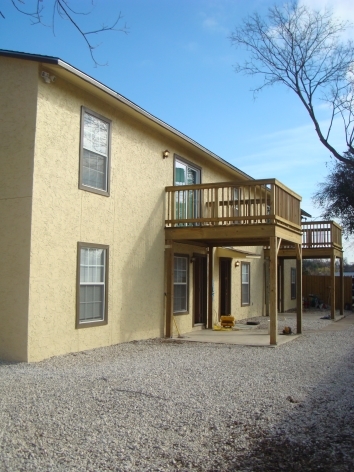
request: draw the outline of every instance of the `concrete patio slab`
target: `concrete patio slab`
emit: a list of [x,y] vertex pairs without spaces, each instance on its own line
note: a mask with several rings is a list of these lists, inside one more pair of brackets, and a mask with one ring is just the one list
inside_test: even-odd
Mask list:
[[323,328],[322,327],[322,331],[337,331],[346,330],[349,325],[354,325],[354,314],[351,314],[343,316],[341,318],[337,319],[337,317],[334,321],[336,322],[330,324]]
[[181,339],[184,341],[208,343],[230,344],[243,345],[245,346],[274,347],[281,345],[294,340],[300,336],[295,334],[287,335],[279,335],[277,345],[270,345],[270,337],[267,330],[259,329],[250,329],[248,330],[244,329],[235,331],[215,331],[207,329],[203,330],[199,330],[184,334]]
[[[242,325],[236,324],[237,330],[227,331],[215,331],[208,329],[198,329],[184,334],[179,338],[175,337],[170,340],[178,339],[189,342],[229,344],[258,347],[269,347],[274,348],[297,339],[300,335],[294,334],[288,335],[278,334],[277,345],[270,345],[270,337],[267,329],[260,329],[252,325]],[[329,324],[322,328],[303,328],[303,334],[323,330],[330,331],[334,331],[346,329],[349,324],[354,324],[354,314],[347,314],[343,316],[336,314],[335,320],[329,320]],[[326,312],[314,311],[316,312],[304,312],[303,317],[303,321],[308,320],[317,320],[326,315]],[[296,313],[282,313],[278,315],[278,320],[287,321],[296,321]]]

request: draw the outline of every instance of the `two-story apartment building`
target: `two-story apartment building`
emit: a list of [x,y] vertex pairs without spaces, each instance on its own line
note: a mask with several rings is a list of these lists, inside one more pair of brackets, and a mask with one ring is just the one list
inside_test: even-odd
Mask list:
[[[301,332],[301,248],[300,197],[274,179],[257,181],[194,141],[97,81],[57,58],[0,50],[0,106],[2,112],[0,134],[0,246],[2,250],[2,262],[0,266],[0,358],[18,361],[38,361],[51,356],[100,347],[128,341],[173,335],[173,315],[180,331],[187,332],[196,326],[210,327],[225,313],[239,319],[271,313],[271,343],[276,344],[278,303],[284,309],[295,308],[298,300],[299,328]],[[282,242],[292,245],[297,262],[288,259],[278,268],[277,254]],[[264,258],[264,247],[270,255],[269,259]]]

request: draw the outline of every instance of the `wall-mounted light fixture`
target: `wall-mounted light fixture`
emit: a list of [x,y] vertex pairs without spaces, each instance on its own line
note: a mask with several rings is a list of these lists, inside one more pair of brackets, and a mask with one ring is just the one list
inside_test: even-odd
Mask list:
[[239,267],[240,266],[240,262],[238,261],[235,262],[235,267]]
[[48,72],[44,71],[41,72],[41,77],[43,78],[44,82],[50,84],[48,83],[54,82],[56,81],[56,77],[54,75],[50,75]]
[[169,156],[169,150],[165,149],[167,150],[163,151],[163,159],[170,157]]
[[191,257],[190,259],[190,263],[194,263],[196,261],[196,257]]

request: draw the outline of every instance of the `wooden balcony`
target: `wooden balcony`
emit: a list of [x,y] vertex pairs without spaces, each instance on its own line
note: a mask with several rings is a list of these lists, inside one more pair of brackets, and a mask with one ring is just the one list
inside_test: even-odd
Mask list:
[[[342,258],[343,251],[342,244],[342,230],[340,226],[333,221],[317,221],[313,222],[301,222],[302,232],[302,258],[305,259],[326,258],[337,257]],[[295,247],[292,245],[283,244],[280,249],[279,254],[280,257],[289,258],[293,258],[295,253]],[[266,250],[265,254],[267,257],[268,253]]]
[[[194,185],[172,186],[166,187],[165,248],[167,282],[166,301],[166,334],[170,336],[173,312],[174,266],[175,243],[183,243],[208,247],[208,326],[212,327],[213,303],[213,256],[213,248],[225,246],[264,246],[264,256],[269,258],[269,272],[270,276],[269,289],[270,344],[277,344],[278,258],[291,258],[296,260],[297,294],[297,333],[302,333],[302,258],[323,257],[331,257],[331,292],[332,308],[331,315],[334,319],[335,276],[334,278],[335,258],[342,257],[341,228],[334,222],[301,223],[300,197],[275,179],[251,180],[244,182],[228,182]],[[343,276],[343,262],[341,258],[341,273]]]
[[302,228],[303,232],[302,245],[303,251],[314,254],[326,251],[328,249],[332,249],[342,251],[342,229],[338,224],[332,221],[318,221],[314,222],[302,222]]
[[[168,336],[171,331],[173,308],[174,253],[177,249],[175,242],[208,247],[208,328],[212,327],[213,311],[213,276],[214,264],[213,251],[214,247],[237,246],[256,246],[269,247],[269,268],[270,280],[269,284],[270,344],[277,344],[277,289],[278,253],[281,243],[296,249],[296,261],[299,287],[301,287],[301,249],[302,239],[300,203],[302,198],[274,178],[264,180],[251,180],[244,182],[228,182],[166,187],[165,248],[167,282],[166,301],[166,332]],[[301,288],[297,290],[298,317],[297,332],[301,334],[302,298]]]
[[166,239],[172,239],[176,241],[182,239],[200,240],[210,245],[269,245],[269,237],[276,236],[295,243],[301,243],[301,214],[300,205],[301,197],[275,179],[265,180],[252,180],[245,182],[228,182],[166,187]]

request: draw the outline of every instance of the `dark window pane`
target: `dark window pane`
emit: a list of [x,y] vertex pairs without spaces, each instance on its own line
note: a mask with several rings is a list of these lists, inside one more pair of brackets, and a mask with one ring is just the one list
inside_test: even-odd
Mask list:
[[174,289],[174,312],[187,311],[187,286],[185,285],[181,285],[175,284]]

